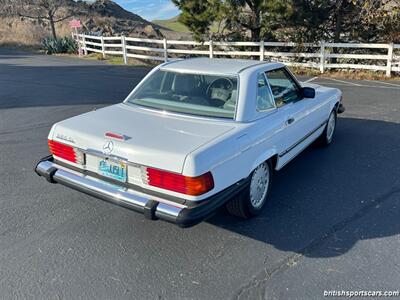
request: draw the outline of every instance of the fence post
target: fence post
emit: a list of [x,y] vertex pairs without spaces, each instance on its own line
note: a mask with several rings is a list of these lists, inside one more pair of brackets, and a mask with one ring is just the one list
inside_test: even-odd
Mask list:
[[325,69],[325,42],[322,40],[320,44],[321,45],[320,52],[320,72],[323,73],[324,73]]
[[85,56],[88,55],[88,51],[86,45],[86,41],[85,34],[82,34],[82,39],[84,54]]
[[105,37],[101,36],[101,41],[102,55],[103,59],[107,58],[106,57],[105,48],[104,38]]
[[393,54],[394,44],[392,43],[391,42],[388,46],[388,53],[386,69],[386,77],[391,77],[392,64],[393,58]]
[[212,58],[214,57],[213,50],[213,40],[210,40],[209,43],[209,57]]
[[264,40],[261,40],[260,43],[260,61],[263,61],[264,59]]
[[78,33],[76,32],[77,33],[72,32],[72,37],[77,44],[78,46],[78,56],[81,57],[82,55],[82,51],[80,37]]
[[168,57],[167,44],[167,40],[165,37],[163,40],[164,57],[164,59],[165,63],[166,62],[168,61]]
[[127,54],[126,43],[125,36],[122,35],[121,38],[122,48],[123,56],[124,64],[127,64]]

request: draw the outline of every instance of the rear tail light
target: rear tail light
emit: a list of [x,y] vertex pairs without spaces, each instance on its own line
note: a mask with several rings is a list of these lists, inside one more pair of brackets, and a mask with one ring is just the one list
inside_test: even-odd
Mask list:
[[127,138],[123,135],[122,135],[110,132],[106,132],[105,135],[105,136],[109,138],[113,138],[119,140],[124,140]]
[[145,174],[144,179],[148,185],[153,186],[172,191],[188,195],[197,196],[206,193],[214,188],[214,183],[212,173],[208,172],[200,176],[194,177],[190,177],[179,174],[157,169],[152,168],[144,168]]
[[52,140],[48,140],[48,143],[50,151],[53,155],[66,160],[74,163],[83,165],[85,162],[85,157],[83,152],[74,147],[60,143],[56,141]]

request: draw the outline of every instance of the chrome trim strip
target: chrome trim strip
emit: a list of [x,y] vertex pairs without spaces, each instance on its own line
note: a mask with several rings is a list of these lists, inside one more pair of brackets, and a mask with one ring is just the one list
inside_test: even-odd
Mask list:
[[312,135],[324,126],[325,126],[327,122],[324,122],[314,130],[313,130],[302,138],[297,142],[284,151],[279,154],[279,157],[282,157],[287,154],[295,148]]
[[180,209],[180,208],[165,204],[166,203],[159,203],[156,209],[156,216],[159,217],[160,217],[160,213],[177,217],[182,209]]
[[159,109],[143,106],[131,102],[127,103],[124,103],[123,104],[132,109],[138,109],[154,113],[159,114],[165,115],[173,117],[181,117],[200,120],[215,121],[223,122],[228,123],[234,123],[236,119],[234,118],[216,117],[208,116],[204,116],[192,114],[188,114],[175,112],[164,111]]
[[90,155],[105,159],[114,161],[115,162],[120,162],[131,165],[135,166],[139,166],[140,165],[127,161],[129,160],[125,158],[120,156],[112,155],[106,155],[100,151],[94,149],[88,148],[87,150],[83,150],[84,153]]
[[52,163],[48,161],[43,161],[39,163],[36,167],[36,171],[41,174],[45,174],[47,170],[48,171],[52,166],[53,168],[53,163]]

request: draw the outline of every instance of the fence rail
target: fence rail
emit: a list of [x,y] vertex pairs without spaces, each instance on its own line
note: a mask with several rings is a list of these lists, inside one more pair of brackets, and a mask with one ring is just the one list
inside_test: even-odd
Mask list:
[[388,78],[395,72],[400,72],[400,44],[344,43],[327,43],[323,41],[316,43],[270,42],[230,42],[208,41],[204,42],[157,39],[139,38],[120,36],[106,37],[81,34],[73,34],[85,56],[90,52],[101,53],[104,58],[108,55],[121,55],[126,65],[129,58],[159,61],[165,61],[182,57],[205,55],[211,57],[240,57],[255,58],[261,60],[278,60],[290,66],[298,66],[319,69],[322,74],[328,69],[359,69],[385,71]]

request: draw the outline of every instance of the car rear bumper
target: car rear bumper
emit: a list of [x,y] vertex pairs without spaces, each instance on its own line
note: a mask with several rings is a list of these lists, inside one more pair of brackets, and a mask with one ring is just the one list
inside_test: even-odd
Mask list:
[[212,196],[199,202],[192,201],[184,205],[166,200],[150,195],[110,183],[110,182],[68,169],[54,162],[52,156],[48,156],[39,161],[35,168],[35,172],[39,175],[45,177],[48,182],[53,183],[59,183],[73,189],[92,196],[124,207],[144,214],[147,219],[154,220],[158,219],[174,223],[182,227],[189,227],[195,225],[210,216],[221,206],[247,186],[248,180],[243,180]]
[[337,113],[340,114],[344,112],[345,112],[345,108],[343,104],[341,103],[340,103],[337,109]]

